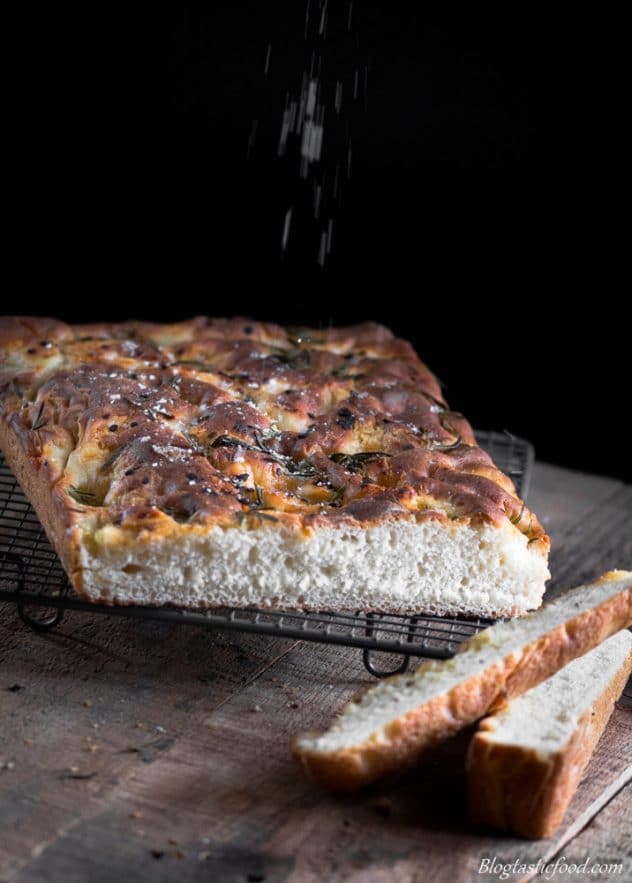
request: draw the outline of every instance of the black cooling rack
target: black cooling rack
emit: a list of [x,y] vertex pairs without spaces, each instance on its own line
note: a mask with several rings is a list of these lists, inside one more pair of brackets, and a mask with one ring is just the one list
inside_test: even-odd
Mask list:
[[[323,613],[269,610],[215,608],[210,610],[193,610],[170,607],[107,606],[85,602],[74,593],[58,558],[51,546],[34,511],[24,496],[15,478],[0,455],[0,600],[15,603],[20,617],[25,624],[38,631],[51,629],[60,622],[66,610],[171,622],[221,629],[244,631],[360,648],[367,671],[378,677],[407,670],[411,657],[449,658],[461,642],[489,624],[492,620],[438,617],[425,615],[390,615],[361,612],[343,613]],[[527,441],[508,434],[478,431],[476,437],[501,469],[511,476],[521,496],[526,497],[533,462],[533,448]],[[393,668],[376,666],[372,655],[374,651],[398,655]]]

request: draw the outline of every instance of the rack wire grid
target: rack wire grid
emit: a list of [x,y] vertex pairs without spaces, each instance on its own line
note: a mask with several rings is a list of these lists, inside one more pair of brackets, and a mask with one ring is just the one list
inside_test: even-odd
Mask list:
[[[66,610],[127,617],[249,632],[361,648],[364,665],[373,676],[381,677],[406,671],[412,657],[450,658],[461,642],[492,622],[488,619],[449,618],[423,614],[398,615],[367,612],[313,612],[266,609],[185,609],[173,607],[108,606],[84,601],[75,593],[36,515],[2,456],[0,454],[0,601],[13,602],[23,623],[38,631],[50,630],[60,622]],[[487,431],[476,431],[477,439],[499,467],[512,478],[522,498],[527,495],[534,455],[531,443],[512,435]],[[388,668],[381,667],[374,662],[373,652],[396,654],[394,665]]]

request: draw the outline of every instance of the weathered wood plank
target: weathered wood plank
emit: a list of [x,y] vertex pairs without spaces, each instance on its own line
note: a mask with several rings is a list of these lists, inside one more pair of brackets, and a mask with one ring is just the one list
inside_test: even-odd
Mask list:
[[187,732],[191,709],[198,707],[207,715],[292,648],[290,641],[261,641],[250,635],[225,634],[161,624],[69,615],[58,632],[39,636],[24,628],[9,605],[3,605],[0,614],[0,825],[0,879],[20,866],[30,854],[88,813],[129,773],[154,761]]
[[[235,881],[263,875],[266,881],[366,881],[430,879],[442,881],[478,879],[481,859],[494,856],[507,863],[520,856],[528,863],[556,853],[607,799],[615,781],[621,787],[623,770],[632,775],[632,715],[619,710],[609,725],[593,763],[556,839],[532,843],[470,829],[463,801],[463,756],[467,738],[457,739],[428,756],[406,779],[376,787],[361,795],[342,799],[329,797],[303,778],[288,754],[287,741],[295,730],[294,715],[320,725],[345,692],[346,682],[323,648],[308,648],[321,659],[308,659],[309,654],[295,649],[252,685],[218,709],[205,723],[194,711],[189,737],[180,740],[167,755],[140,774],[121,783],[99,813],[83,821],[54,842],[19,879],[65,881],[73,862],[81,862],[86,877],[97,880],[126,875],[126,880],[168,880],[175,872],[182,881],[202,878]],[[330,678],[331,687],[315,707],[309,676],[317,663]],[[308,693],[293,693],[293,683],[308,683]],[[256,697],[262,711],[251,712]],[[129,822],[129,814],[138,814],[138,821]],[[312,680],[312,691],[320,686]]]
[[578,522],[587,517],[592,510],[623,487],[623,483],[611,478],[587,474],[554,466],[547,463],[535,462],[528,505],[539,517],[548,533],[552,536],[554,548],[570,525]]
[[[602,883],[611,883],[612,879],[628,880],[632,874],[632,783],[624,787],[572,842],[563,852],[566,862],[581,864],[588,859],[588,867],[601,864],[601,872],[598,868],[591,872],[589,879]],[[535,878],[539,881],[547,878],[542,873]],[[609,866],[621,864],[621,870]],[[528,876],[526,880],[534,878]]]
[[632,569],[632,490],[632,486],[624,486],[609,496],[587,515],[573,524],[563,535],[563,542],[552,550],[550,568],[553,576],[546,597],[552,597],[567,588],[587,582],[609,569]]

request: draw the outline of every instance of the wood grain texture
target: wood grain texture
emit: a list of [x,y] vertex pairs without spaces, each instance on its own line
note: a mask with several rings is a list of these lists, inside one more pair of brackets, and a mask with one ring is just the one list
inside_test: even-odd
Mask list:
[[536,461],[528,500],[529,506],[535,511],[542,514],[543,525],[552,538],[552,546],[556,547],[571,520],[575,522],[587,517],[591,511],[610,496],[623,487],[623,483],[613,478],[583,473]]
[[[629,879],[632,869],[632,815],[629,810],[632,805],[632,784],[628,784],[609,802],[599,814],[594,817],[584,830],[579,833],[564,851],[567,862],[582,863],[590,856],[590,865],[597,864],[601,865],[602,869],[591,875],[590,879],[602,883],[610,883],[614,879]],[[604,866],[618,863],[622,864],[622,872],[611,870]],[[535,878],[539,881],[546,879],[542,873]]]
[[[477,873],[481,858],[497,855],[504,861],[575,853],[575,838],[591,854],[605,842],[613,855],[623,852],[623,828],[613,829],[611,841],[599,832],[591,846],[591,820],[624,785],[632,769],[632,714],[616,710],[557,837],[531,843],[471,829],[466,819],[462,769],[467,733],[431,753],[403,780],[387,783],[352,798],[331,798],[306,780],[288,752],[289,736],[312,726],[322,726],[368,679],[358,651],[154,624],[68,615],[57,634],[44,637],[22,628],[11,605],[0,605],[0,767],[0,880],[23,883],[91,881],[249,881],[377,881],[463,881],[487,879]],[[536,470],[532,501],[547,499],[547,480],[568,503],[554,509],[554,590],[594,576],[612,566],[632,566],[632,539],[626,526],[632,516],[632,488],[550,467]]]

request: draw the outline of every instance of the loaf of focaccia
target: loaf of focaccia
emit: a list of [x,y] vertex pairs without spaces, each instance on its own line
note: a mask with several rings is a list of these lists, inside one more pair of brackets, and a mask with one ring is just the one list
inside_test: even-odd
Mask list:
[[516,494],[512,483],[478,446],[467,420],[447,407],[436,379],[406,343],[375,323],[323,330],[292,328],[240,319],[195,319],[171,325],[136,322],[71,326],[51,319],[6,317],[0,320],[0,446],[37,512],[78,593],[99,602],[199,606],[269,606],[310,609],[353,609],[447,614],[514,615],[539,605],[547,576],[548,537]]

